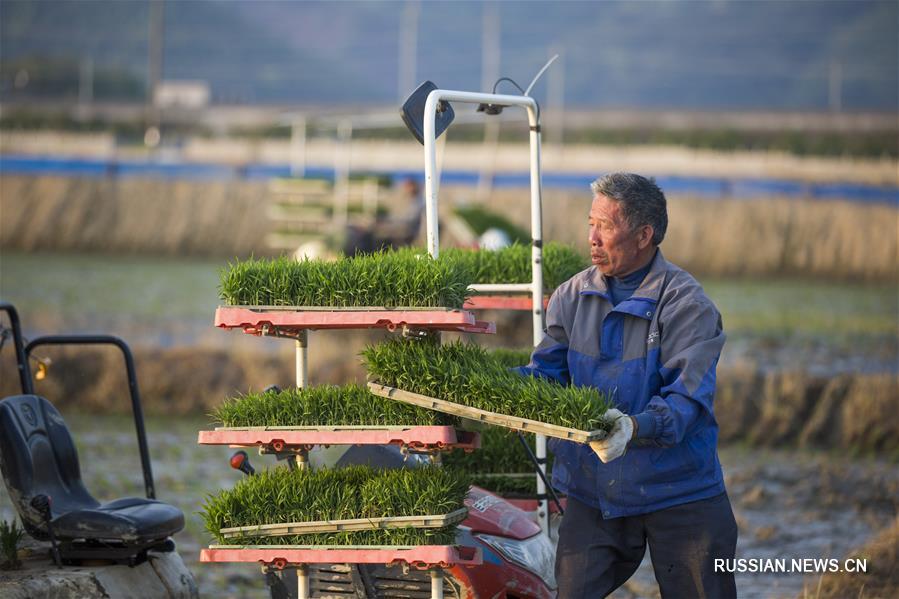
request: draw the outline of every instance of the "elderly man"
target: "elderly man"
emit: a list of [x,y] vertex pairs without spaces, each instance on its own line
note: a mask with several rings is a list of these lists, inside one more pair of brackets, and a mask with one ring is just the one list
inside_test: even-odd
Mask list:
[[718,428],[713,411],[717,361],[725,339],[719,313],[694,277],[666,260],[659,249],[667,228],[666,198],[654,181],[635,174],[613,173],[596,180],[591,186],[594,196],[588,219],[592,265],[557,288],[548,305],[546,336],[521,372],[569,384],[593,386],[610,395],[615,408],[608,413],[616,420],[608,439],[588,445],[551,439],[549,448],[554,452],[553,485],[568,496],[568,505],[559,530],[556,570],[560,599],[603,597],[622,585],[638,569],[648,543],[655,576],[663,597],[735,597],[734,575],[714,571],[715,558],[734,558],[737,528],[725,488],[717,451]]

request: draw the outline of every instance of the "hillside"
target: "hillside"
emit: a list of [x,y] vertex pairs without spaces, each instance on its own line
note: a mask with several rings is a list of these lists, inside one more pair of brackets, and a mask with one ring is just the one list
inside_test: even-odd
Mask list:
[[[425,2],[420,4],[416,79],[430,78],[447,88],[480,89],[483,10],[497,10],[501,48],[500,71],[526,85],[548,57],[552,46],[564,55],[555,75],[564,80],[565,105],[585,107],[775,109],[820,109],[838,105],[845,110],[897,110],[897,22],[899,7],[895,2],[813,0],[806,2],[500,2]],[[261,103],[393,102],[397,99],[399,40],[405,2],[202,2],[166,1],[164,76],[171,79],[204,79],[210,81],[215,101]],[[147,69],[148,2],[77,2],[4,0],[0,5],[0,53],[7,64],[29,57],[91,57],[98,67],[127,68],[143,79]],[[27,92],[5,78],[1,93],[8,99]],[[534,92],[545,101],[548,78]]]

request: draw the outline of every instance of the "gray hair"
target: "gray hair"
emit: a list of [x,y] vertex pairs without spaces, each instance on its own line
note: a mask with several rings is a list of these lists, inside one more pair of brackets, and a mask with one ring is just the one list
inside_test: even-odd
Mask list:
[[652,244],[658,246],[663,240],[666,232],[668,221],[665,195],[652,178],[648,178],[632,173],[610,173],[599,178],[591,183],[591,189],[594,195],[602,195],[619,203],[626,221],[633,231],[647,224],[653,228]]

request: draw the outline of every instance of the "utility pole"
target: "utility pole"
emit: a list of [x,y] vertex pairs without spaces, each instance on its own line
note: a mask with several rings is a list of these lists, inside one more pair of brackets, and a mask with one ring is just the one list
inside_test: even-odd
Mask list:
[[[499,79],[501,47],[500,33],[501,29],[498,3],[486,1],[483,5],[482,22],[482,92],[491,93],[495,82]],[[484,203],[488,200],[492,190],[496,156],[500,127],[499,117],[486,116],[484,138],[482,148],[485,155],[482,161],[476,193],[476,197]]]
[[86,55],[81,58],[79,66],[79,75],[78,100],[76,112],[79,118],[90,118],[93,99],[94,85],[94,64],[92,56]]
[[843,84],[842,63],[838,60],[833,60],[830,65],[829,72],[829,107],[832,112],[840,113],[842,109],[842,88]]
[[144,140],[154,140],[158,143],[159,135],[160,115],[155,103],[156,91],[162,79],[163,71],[164,41],[164,13],[165,7],[164,0],[149,0],[148,47],[148,67],[146,96],[148,128]]
[[417,43],[420,8],[419,0],[407,0],[403,10],[399,33],[400,37],[398,62],[399,66],[398,81],[398,100],[401,104],[415,87],[417,66]]

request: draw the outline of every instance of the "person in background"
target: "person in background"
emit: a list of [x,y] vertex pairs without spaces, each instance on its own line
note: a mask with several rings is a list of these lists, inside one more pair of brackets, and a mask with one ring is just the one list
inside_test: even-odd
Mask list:
[[687,272],[667,261],[659,248],[667,228],[666,197],[653,180],[631,173],[612,173],[592,182],[593,199],[587,222],[592,265],[556,289],[548,304],[546,335],[521,373],[569,384],[591,386],[609,395],[614,406],[607,414],[615,423],[606,439],[588,445],[554,439],[548,445],[554,453],[553,485],[569,497],[559,531],[556,568],[560,599],[593,598],[608,595],[631,577],[643,559],[647,544],[662,597],[736,597],[734,574],[714,571],[715,559],[734,559],[738,533],[717,453],[718,428],[713,409],[717,364],[725,339],[720,314],[697,281]]

